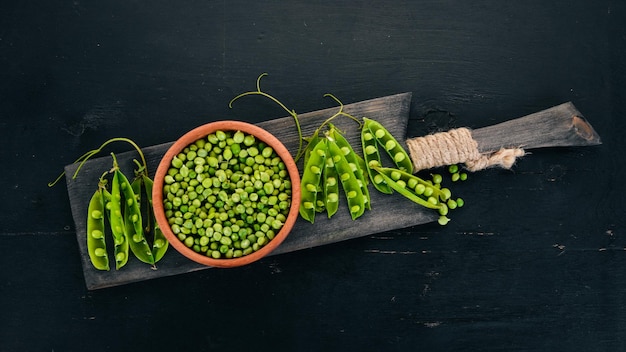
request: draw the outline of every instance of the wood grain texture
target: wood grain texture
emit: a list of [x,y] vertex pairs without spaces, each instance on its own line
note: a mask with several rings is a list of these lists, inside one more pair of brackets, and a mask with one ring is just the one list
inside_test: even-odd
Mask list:
[[[342,207],[331,220],[322,213],[317,216],[314,225],[299,217],[289,237],[271,255],[285,253],[325,245],[382,232],[404,228],[434,221],[437,217],[435,213],[412,203],[397,194],[386,195],[372,191],[372,211],[368,211],[357,221],[352,221],[346,207]],[[563,146],[595,145],[600,143],[600,138],[591,126],[570,102],[555,107],[495,125],[473,130],[472,135],[477,140],[480,152],[490,152],[504,147],[517,145],[532,148]],[[90,263],[85,241],[85,217],[87,201],[94,188],[93,184],[82,180],[97,180],[98,173],[107,168],[111,158],[107,157],[88,161],[81,171],[81,176],[76,179],[67,178],[67,184],[86,283],[88,289],[96,289],[209,268],[190,261],[171,248],[158,266],[153,268],[132,260],[123,270],[108,272],[96,271]],[[398,140],[405,139],[411,93],[404,93],[346,105],[343,111],[357,117],[367,116],[384,124]],[[279,138],[295,157],[299,147],[299,138],[293,117],[284,117],[257,124]],[[336,112],[336,107],[302,114],[298,117],[303,136],[309,136],[329,117]],[[360,133],[355,122],[346,118],[340,118],[332,121],[339,128],[361,156]],[[150,170],[154,170],[172,142],[143,149]],[[132,175],[132,159],[138,157],[135,151],[119,154],[118,159],[127,175]],[[78,165],[73,164],[66,167],[66,175],[73,175]]]
[[567,147],[601,145],[601,139],[592,126],[576,108],[573,103],[568,102],[529,115],[490,126],[480,128],[472,130],[472,136],[478,145],[478,150],[482,153],[494,152],[502,148],[515,148],[532,149],[548,147]]
[[[386,195],[376,192],[371,192],[372,210],[367,212],[356,221],[352,221],[344,201],[340,200],[340,209],[331,220],[323,214],[318,214],[314,224],[299,218],[289,236],[271,255],[276,255],[343,241],[372,234],[434,221],[436,217],[434,212],[412,203],[399,195]],[[74,164],[66,166],[66,182],[73,215],[86,284],[89,289],[95,289],[113,286],[160,277],[195,271],[208,268],[188,260],[171,248],[155,269],[136,260],[130,260],[122,270],[105,272],[94,269],[90,263],[85,240],[85,216],[89,198],[96,188],[97,181],[100,175],[111,167],[111,157],[101,157],[86,162],[77,178],[71,179],[79,165]],[[381,122],[400,140],[405,139],[411,96],[410,92],[346,105],[343,111],[358,117],[366,116]],[[299,136],[292,117],[284,117],[257,124],[279,138],[294,155],[297,153]],[[299,119],[302,131],[305,136],[311,135],[320,124],[336,112],[337,108],[330,108],[299,115]],[[360,131],[356,122],[347,118],[339,118],[333,121],[360,155]],[[154,170],[172,142],[143,148],[149,170]],[[125,175],[132,175],[134,165],[131,159],[139,157],[135,151],[117,154],[118,163]]]

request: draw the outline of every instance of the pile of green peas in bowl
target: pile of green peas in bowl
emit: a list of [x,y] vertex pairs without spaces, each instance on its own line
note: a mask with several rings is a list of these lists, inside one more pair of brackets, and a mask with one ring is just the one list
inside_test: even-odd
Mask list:
[[157,170],[154,191],[155,216],[169,241],[182,254],[195,261],[209,266],[228,267],[243,265],[259,259],[268,254],[284,240],[297,218],[300,192],[298,171],[292,157],[282,143],[268,132],[253,125],[237,121],[221,121],[202,126],[188,133],[180,139],[168,150]]

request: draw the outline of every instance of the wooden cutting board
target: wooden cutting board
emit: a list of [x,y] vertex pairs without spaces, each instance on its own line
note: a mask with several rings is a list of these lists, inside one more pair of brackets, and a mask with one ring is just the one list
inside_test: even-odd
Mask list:
[[[328,219],[324,214],[318,214],[314,224],[299,218],[289,236],[271,255],[275,255],[338,242],[400,228],[431,222],[438,218],[436,213],[408,201],[398,194],[386,195],[372,191],[371,196],[372,210],[368,211],[356,221],[351,220],[345,201],[332,219]],[[112,158],[104,151],[101,157],[90,160],[83,166],[77,178],[71,179],[78,165],[74,164],[65,166],[66,181],[86,285],[89,290],[121,285],[139,281],[191,272],[209,268],[186,259],[171,247],[155,269],[131,256],[127,265],[120,270],[98,271],[90,263],[86,242],[86,218],[89,199],[96,189],[99,177],[112,166]],[[344,106],[344,111],[358,117],[364,116],[380,121],[398,140],[405,141],[412,93],[404,93],[355,103]],[[275,135],[295,156],[298,146],[298,133],[292,117],[285,117],[257,124]],[[298,115],[304,136],[309,136],[325,120],[337,111],[336,107]],[[360,144],[360,132],[356,123],[350,119],[341,117],[332,121],[344,134],[358,153],[362,155]],[[151,178],[162,156],[173,142],[143,148]],[[134,150],[116,155],[122,171],[128,176],[132,176],[135,164],[131,161],[139,156]],[[171,136],[172,141],[180,136]]]
[[[389,195],[380,193],[372,189],[371,194],[372,209],[353,222],[344,203],[331,220],[322,213],[317,216],[313,225],[299,217],[289,237],[270,255],[275,255],[338,242],[369,235],[431,222],[437,219],[438,215],[435,211],[421,207],[396,194]],[[85,162],[78,178],[71,179],[78,165],[74,164],[65,167],[67,186],[87,288],[91,290],[184,273],[209,268],[186,259],[171,247],[155,269],[132,258],[122,270],[105,272],[94,269],[89,260],[85,236],[87,208],[90,197],[97,188],[98,178],[112,166],[110,155]],[[520,147],[527,149],[570,146],[589,146],[601,144],[600,137],[572,103],[568,102],[542,111],[494,125],[472,130],[471,134],[479,152],[488,154],[497,151],[501,148]],[[356,117],[368,117],[380,122],[400,141],[406,145],[406,135],[411,99],[410,92],[345,105],[344,111]],[[294,156],[297,152],[299,138],[293,117],[285,117],[257,124],[281,140]],[[303,136],[310,136],[320,124],[338,111],[336,107],[299,115]],[[344,134],[358,154],[362,154],[359,128],[355,121],[341,117],[332,121]],[[162,157],[173,142],[143,148],[151,178]],[[135,165],[132,160],[138,158],[136,150],[116,155],[120,166],[126,176],[132,176]]]

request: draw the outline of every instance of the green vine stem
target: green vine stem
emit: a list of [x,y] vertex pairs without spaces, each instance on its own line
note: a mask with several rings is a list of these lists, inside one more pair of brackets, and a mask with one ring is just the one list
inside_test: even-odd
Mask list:
[[[116,137],[106,141],[98,148],[87,152],[77,159],[74,163],[80,163],[72,177],[73,180],[77,177],[78,173],[83,166],[85,162],[98,153],[102,151],[103,148],[112,143],[117,142],[125,142],[130,144],[136,149],[139,154],[142,161],[143,171],[147,173],[147,165],[144,154],[139,146],[135,142],[130,139],[122,137]],[[66,174],[63,171],[54,181],[48,183],[48,187],[52,187],[59,182],[61,178]]]
[[324,121],[318,128],[316,132],[320,133],[319,132],[325,125],[329,123],[335,118],[338,116],[344,116],[349,118],[353,120],[358,123],[359,127],[359,131],[362,127],[364,123],[354,116],[343,111],[344,105],[340,100],[333,95],[329,93],[328,93],[323,96],[325,97],[329,97],[336,101],[339,105],[339,111]]
[[299,144],[295,159],[298,160],[303,152],[303,136],[300,124],[297,113],[295,111],[288,108],[281,102],[272,96],[267,93],[263,92],[260,87],[261,78],[269,74],[263,72],[257,79],[256,88],[258,89],[255,91],[251,91],[242,93],[233,98],[229,103],[229,108],[233,108],[232,107],[233,102],[242,97],[250,95],[259,95],[267,98],[274,102],[278,105],[293,117],[298,132],[299,140]]

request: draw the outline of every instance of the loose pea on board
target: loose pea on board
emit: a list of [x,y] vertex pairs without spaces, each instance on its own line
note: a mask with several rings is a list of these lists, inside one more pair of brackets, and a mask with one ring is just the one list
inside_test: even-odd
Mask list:
[[98,188],[91,198],[88,207],[87,232],[86,230],[88,252],[91,262],[96,269],[109,271],[110,270],[105,238],[105,223],[104,219],[105,206],[103,193],[104,185],[102,178],[99,183]]
[[324,169],[327,156],[327,140],[323,138],[318,140],[317,144],[313,148],[310,153],[307,162],[304,167],[303,174],[301,180],[301,198],[299,210],[301,217],[313,224],[315,218],[318,189],[321,185],[323,169]]

